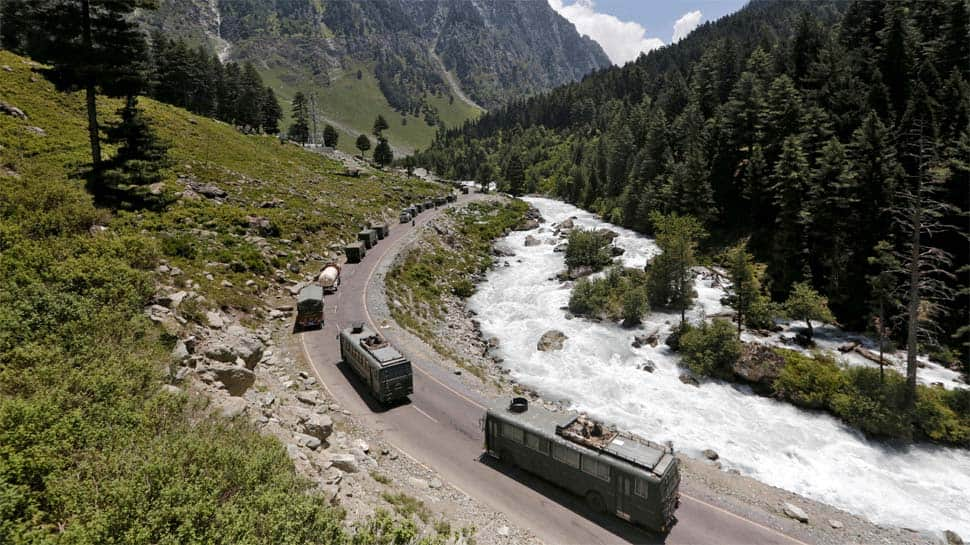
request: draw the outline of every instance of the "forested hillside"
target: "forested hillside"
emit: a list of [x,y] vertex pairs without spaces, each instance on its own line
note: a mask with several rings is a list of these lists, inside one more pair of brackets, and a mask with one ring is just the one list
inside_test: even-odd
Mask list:
[[[531,95],[578,79],[592,71],[611,64],[597,43],[579,35],[571,24],[551,9],[546,2],[435,0],[416,2],[401,0],[360,1],[262,0],[164,0],[159,10],[142,15],[146,26],[224,54],[230,61],[252,62],[283,100],[289,101],[298,91],[317,94],[319,116],[331,120],[346,133],[343,140],[350,143],[359,132],[368,133],[372,119],[379,114],[392,121],[388,138],[407,149],[428,144],[440,126],[456,126],[480,113],[479,107],[495,109],[515,97]],[[463,100],[462,90],[473,102]]]
[[[715,247],[746,237],[756,257],[767,264],[769,291],[778,298],[799,281],[808,281],[827,296],[841,323],[856,329],[871,328],[879,303],[898,319],[881,322],[898,339],[906,335],[905,303],[920,322],[920,343],[944,360],[955,361],[957,349],[966,363],[969,329],[967,215],[970,179],[970,86],[970,14],[965,0],[942,0],[934,2],[753,2],[739,12],[701,27],[680,43],[650,53],[625,67],[605,70],[544,95],[513,103],[461,128],[443,133],[419,160],[442,175],[458,178],[497,179],[511,192],[546,191],[599,213],[610,221],[650,233],[650,212],[693,214],[713,233],[708,242]],[[920,279],[910,275],[914,259]]]

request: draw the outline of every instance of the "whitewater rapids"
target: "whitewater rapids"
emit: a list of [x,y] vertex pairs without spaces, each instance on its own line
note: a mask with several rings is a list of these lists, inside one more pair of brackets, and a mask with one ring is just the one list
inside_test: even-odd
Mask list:
[[[661,342],[680,316],[651,312],[642,327],[631,331],[610,323],[594,323],[578,318],[567,320],[563,308],[568,303],[570,287],[554,278],[564,267],[563,254],[553,252],[551,225],[573,217],[576,227],[611,229],[620,234],[614,244],[625,249],[624,265],[641,267],[660,251],[651,239],[600,220],[594,215],[560,201],[527,197],[547,221],[538,230],[512,233],[500,243],[514,250],[516,256],[503,259],[510,265],[496,267],[468,303],[477,314],[484,335],[500,339],[500,354],[514,379],[544,397],[654,440],[671,440],[679,451],[695,456],[708,447],[717,451],[725,468],[732,468],[761,481],[846,510],[881,524],[939,532],[948,528],[968,537],[970,530],[970,451],[919,444],[899,448],[868,439],[831,416],[807,411],[751,393],[748,388],[717,381],[703,381],[700,388],[680,383],[677,357]],[[699,278],[698,299],[690,314],[693,319],[725,310],[719,302],[723,290]],[[559,329],[568,337],[561,351],[537,352],[536,341],[550,329]],[[658,346],[631,347],[632,336],[660,329]],[[544,242],[538,246],[524,247],[525,236],[532,234]],[[648,359],[657,366],[651,374],[637,367]],[[954,378],[935,367],[933,380]]]

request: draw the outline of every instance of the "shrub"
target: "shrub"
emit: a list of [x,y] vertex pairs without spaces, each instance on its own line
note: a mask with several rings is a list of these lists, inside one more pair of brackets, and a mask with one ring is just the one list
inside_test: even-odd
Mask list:
[[774,319],[782,314],[782,309],[768,297],[764,296],[759,296],[748,306],[748,312],[744,317],[745,324],[748,328],[757,329],[771,329],[775,324]]
[[923,386],[919,388],[915,410],[916,425],[919,432],[931,440],[957,444],[970,445],[970,413],[967,409],[967,401],[970,397],[970,391],[962,390],[947,391],[941,388],[933,388]]
[[818,354],[813,358],[792,350],[776,349],[775,351],[783,357],[784,363],[779,377],[774,383],[773,387],[776,396],[799,406],[814,409],[828,409],[834,396],[844,391],[847,382],[842,371],[832,358]]
[[871,435],[895,438],[912,439],[912,426],[909,418],[904,410],[905,378],[896,372],[885,372],[885,379],[881,381],[878,369],[865,367],[852,367],[843,372],[846,382],[845,391],[832,397],[830,410],[847,423]]
[[623,320],[626,325],[636,325],[648,309],[647,293],[645,285],[646,277],[643,271],[630,268],[612,267],[603,278],[590,279],[584,278],[579,280],[574,284],[568,307],[571,313],[616,321]]
[[454,283],[452,287],[452,293],[458,297],[465,299],[470,297],[474,294],[475,288],[474,284],[466,278],[461,278]]
[[586,266],[598,271],[612,263],[613,258],[609,247],[610,239],[602,234],[592,230],[576,229],[569,234],[565,258],[566,265],[570,269]]
[[634,287],[625,291],[622,296],[622,318],[625,325],[632,326],[640,323],[643,316],[649,309],[647,289],[641,287]]
[[731,323],[723,320],[714,320],[691,328],[681,334],[679,341],[679,348],[685,362],[691,371],[699,375],[723,377],[731,376],[733,366],[739,358],[741,353],[741,344]]
[[161,250],[165,255],[173,257],[179,257],[187,259],[195,259],[197,252],[194,241],[194,237],[184,233],[178,233],[161,237]]

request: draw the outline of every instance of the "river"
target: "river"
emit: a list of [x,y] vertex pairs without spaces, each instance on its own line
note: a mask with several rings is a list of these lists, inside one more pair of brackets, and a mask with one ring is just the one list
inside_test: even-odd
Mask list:
[[[662,340],[679,316],[652,312],[638,330],[625,329],[613,324],[565,318],[570,288],[553,277],[564,268],[563,255],[546,241],[554,238],[550,225],[574,216],[576,227],[611,229],[621,234],[614,243],[626,250],[621,260],[628,266],[642,266],[659,251],[651,239],[599,220],[595,215],[561,202],[542,198],[528,198],[547,221],[537,230],[513,233],[499,242],[513,249],[517,256],[505,259],[509,265],[495,268],[468,303],[477,312],[484,335],[500,339],[500,355],[515,381],[534,389],[548,400],[560,400],[567,406],[654,440],[671,440],[678,450],[696,456],[707,447],[718,451],[725,469],[732,468],[761,481],[866,517],[876,523],[939,532],[946,528],[970,536],[970,451],[922,444],[898,447],[871,440],[828,415],[801,410],[790,405],[753,394],[745,387],[717,381],[704,381],[699,389],[679,381],[678,358],[663,344],[632,348],[632,336],[659,329]],[[724,310],[719,303],[722,291],[705,279],[698,279],[698,300],[691,312],[692,320]],[[569,337],[561,351],[537,352],[536,341],[549,329],[558,329]],[[530,234],[544,241],[542,245],[526,247],[523,240]],[[653,374],[638,368],[648,359],[657,366]],[[936,375],[946,374],[934,367]]]

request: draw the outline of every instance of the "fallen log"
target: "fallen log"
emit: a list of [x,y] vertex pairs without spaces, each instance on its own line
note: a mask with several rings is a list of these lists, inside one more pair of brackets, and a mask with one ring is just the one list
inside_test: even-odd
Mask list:
[[[873,362],[878,364],[880,363],[880,359],[878,354],[864,348],[860,346],[856,346],[852,351],[869,360]],[[893,361],[885,357],[883,357],[882,361],[883,365],[893,366]]]

